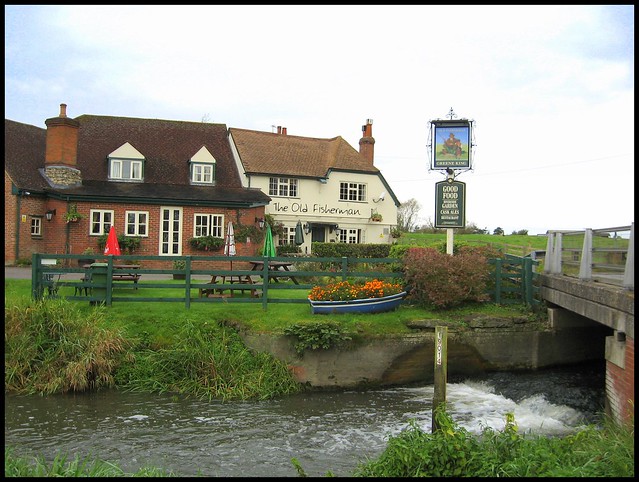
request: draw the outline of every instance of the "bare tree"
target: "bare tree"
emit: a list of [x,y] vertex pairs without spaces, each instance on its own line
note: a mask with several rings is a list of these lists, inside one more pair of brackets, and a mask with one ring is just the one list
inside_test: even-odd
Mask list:
[[402,232],[410,232],[415,229],[416,225],[417,216],[421,208],[421,207],[417,200],[411,197],[408,201],[401,203],[397,211],[397,223],[398,229]]

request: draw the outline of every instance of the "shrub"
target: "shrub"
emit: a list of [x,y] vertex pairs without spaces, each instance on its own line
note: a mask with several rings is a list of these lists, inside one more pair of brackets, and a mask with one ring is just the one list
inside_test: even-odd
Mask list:
[[488,300],[490,296],[486,292],[490,276],[490,266],[488,262],[488,258],[477,250],[469,249],[462,249],[458,254],[452,255],[443,254],[434,248],[410,248],[404,257],[405,267],[405,279],[409,289],[409,298],[415,303],[424,307],[449,308],[471,301],[479,302]]
[[[141,243],[141,236],[128,236],[124,234],[121,234],[117,236],[119,246],[121,250],[122,254],[130,255],[140,247]],[[99,237],[98,238],[97,242],[100,253],[104,252],[104,249],[108,238],[108,234],[104,234]]]
[[276,247],[277,255],[280,256],[285,256],[291,254],[297,254],[301,253],[301,247],[294,244],[282,244],[284,245],[279,245]]
[[284,334],[296,337],[298,341],[294,345],[296,353],[301,357],[305,350],[313,350],[322,349],[327,350],[333,347],[339,347],[351,340],[351,336],[346,333],[342,325],[336,322],[313,322],[309,323],[299,323],[288,327],[284,330]]
[[225,240],[222,238],[212,236],[205,236],[190,238],[188,241],[190,246],[196,250],[205,251],[215,251],[219,250],[224,246]]

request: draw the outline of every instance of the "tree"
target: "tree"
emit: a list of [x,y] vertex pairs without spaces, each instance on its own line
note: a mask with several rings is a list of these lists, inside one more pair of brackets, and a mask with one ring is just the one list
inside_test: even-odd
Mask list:
[[504,235],[504,230],[500,227],[494,228],[493,235]]
[[399,230],[403,232],[409,232],[413,231],[416,225],[416,219],[421,207],[417,200],[412,198],[407,201],[402,203],[399,207],[397,213],[397,225]]

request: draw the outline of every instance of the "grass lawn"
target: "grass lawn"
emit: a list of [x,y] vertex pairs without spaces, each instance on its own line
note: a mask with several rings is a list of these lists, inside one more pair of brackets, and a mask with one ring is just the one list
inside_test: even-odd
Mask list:
[[[252,332],[282,334],[286,328],[294,324],[324,321],[339,321],[347,331],[369,336],[407,333],[413,331],[406,326],[406,322],[418,320],[439,320],[464,325],[464,319],[470,314],[480,314],[500,316],[521,316],[528,313],[532,318],[536,315],[522,305],[499,305],[491,303],[476,303],[450,310],[429,310],[405,304],[393,312],[370,314],[313,315],[308,303],[269,303],[266,312],[260,303],[234,303],[230,302],[202,303],[192,303],[188,310],[182,302],[115,302],[109,307],[97,307],[83,301],[69,301],[86,314],[99,308],[105,311],[105,324],[110,327],[119,327],[130,335],[153,334],[161,339],[170,340],[177,327],[189,320],[196,322],[221,322],[236,325]],[[6,279],[5,284],[5,304],[21,300],[25,301],[30,299],[31,280]],[[144,282],[140,281],[138,291],[129,287],[116,289],[116,295],[140,297],[158,296],[158,289],[144,288]],[[268,298],[298,298],[305,301],[308,290],[270,290]],[[177,298],[185,296],[182,288],[171,288],[172,284],[181,283],[172,280],[160,281],[154,280],[152,284],[166,284],[167,288],[162,290],[162,297]],[[64,296],[73,295],[73,287],[61,287],[60,294]],[[250,297],[248,291],[243,296]],[[239,292],[234,297],[242,296]],[[192,296],[198,296],[196,291]]]

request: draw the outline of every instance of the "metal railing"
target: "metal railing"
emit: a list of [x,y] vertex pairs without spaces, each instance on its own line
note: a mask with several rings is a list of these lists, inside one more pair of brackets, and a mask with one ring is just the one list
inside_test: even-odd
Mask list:
[[544,273],[549,274],[561,274],[578,278],[585,281],[596,281],[613,285],[619,285],[628,290],[634,290],[634,223],[626,226],[598,229],[587,229],[580,231],[554,230],[548,231],[547,247],[545,256]]

